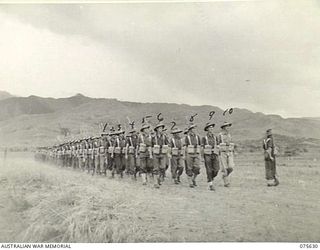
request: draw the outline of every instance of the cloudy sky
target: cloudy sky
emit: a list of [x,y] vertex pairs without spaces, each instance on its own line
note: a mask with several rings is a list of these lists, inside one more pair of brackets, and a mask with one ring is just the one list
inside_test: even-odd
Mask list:
[[13,94],[23,96],[33,95],[57,97],[64,97],[80,93],[93,97],[116,98],[120,100],[147,102],[167,102],[186,103],[194,105],[214,105],[224,108],[232,106],[272,114],[279,114],[285,117],[320,116],[320,1],[270,1],[186,3],[150,3],[58,4],[0,5],[0,90],[5,90]]

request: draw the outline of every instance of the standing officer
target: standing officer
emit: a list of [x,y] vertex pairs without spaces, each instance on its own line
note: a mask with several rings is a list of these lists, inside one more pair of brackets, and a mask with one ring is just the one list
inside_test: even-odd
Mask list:
[[267,182],[267,186],[275,186],[279,185],[279,181],[277,177],[275,176],[277,175],[276,170],[276,168],[275,147],[272,133],[272,129],[268,129],[266,132],[266,137],[263,142],[264,156],[265,164],[266,178]]
[[170,148],[171,154],[169,155],[169,159],[171,163],[171,172],[172,178],[175,184],[179,184],[180,182],[180,176],[182,175],[185,164],[185,149],[181,138],[180,135],[183,131],[175,126],[175,122],[173,122],[174,124],[171,128],[171,133],[173,136],[170,140]]
[[156,178],[156,182],[153,186],[158,189],[164,180],[165,173],[166,167],[166,162],[167,158],[166,156],[168,153],[168,146],[169,142],[167,137],[163,132],[163,128],[164,130],[165,126],[161,121],[155,126],[154,131],[156,132],[153,138],[152,137],[153,156],[153,164],[154,166],[153,173]]
[[201,148],[200,150],[201,145],[200,138],[195,132],[195,129],[196,125],[194,124],[190,124],[188,128],[188,130],[187,134],[185,138],[185,143],[187,152],[186,157],[186,173],[188,177],[189,185],[192,189],[193,188],[198,185],[196,183],[196,178],[200,173],[200,157]]
[[230,175],[234,168],[234,144],[232,140],[231,133],[230,135],[229,129],[232,125],[232,124],[228,122],[224,122],[224,123],[221,127],[222,131],[220,132],[218,137],[219,147],[220,162],[222,169],[224,185],[225,187],[229,187],[230,185]]
[[203,130],[207,132],[206,136],[202,138],[202,143],[204,155],[204,161],[206,169],[207,178],[208,186],[209,190],[214,191],[213,181],[214,179],[217,175],[219,171],[219,159],[218,154],[219,152],[217,148],[217,139],[215,135],[213,133],[213,129],[216,125],[212,122],[208,122]]

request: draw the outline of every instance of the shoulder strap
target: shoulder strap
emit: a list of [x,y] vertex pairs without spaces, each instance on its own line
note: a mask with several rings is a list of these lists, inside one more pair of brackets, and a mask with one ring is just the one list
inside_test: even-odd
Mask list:
[[158,144],[158,137],[159,136],[155,135],[155,140],[157,146]]
[[206,142],[208,146],[209,145],[208,136],[204,137],[206,138]]
[[223,134],[221,132],[219,135],[220,139],[219,137],[221,143],[224,143]]
[[176,148],[176,145],[174,137],[173,139],[172,137],[172,141],[175,148]]

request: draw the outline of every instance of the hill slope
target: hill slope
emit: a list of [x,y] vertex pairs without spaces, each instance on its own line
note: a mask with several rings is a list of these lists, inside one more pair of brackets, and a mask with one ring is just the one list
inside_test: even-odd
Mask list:
[[7,98],[15,97],[9,93],[5,91],[0,91],[0,100],[9,99]]
[[68,128],[71,132],[70,138],[79,138],[84,136],[100,134],[101,129],[99,124],[107,122],[114,125],[119,123],[128,124],[126,117],[136,121],[136,126],[139,128],[141,124],[141,118],[146,115],[153,115],[152,124],[156,124],[156,115],[161,112],[163,115],[165,123],[170,126],[170,122],[174,119],[177,123],[179,127],[184,128],[190,116],[197,113],[195,121],[198,125],[198,132],[203,133],[203,126],[208,120],[208,113],[212,110],[217,111],[214,120],[217,124],[215,129],[217,133],[221,124],[226,120],[233,122],[232,130],[235,140],[244,140],[259,139],[263,136],[266,129],[272,127],[277,134],[299,138],[303,137],[308,138],[316,138],[320,139],[320,120],[308,118],[293,118],[285,119],[276,115],[267,115],[260,113],[254,113],[248,110],[235,108],[233,114],[225,117],[221,114],[224,112],[220,108],[212,106],[195,106],[164,103],[139,103],[120,101],[113,99],[101,99],[90,98],[79,94],[68,98],[53,99],[55,98],[43,98],[35,96],[23,97],[15,97],[0,101],[0,140],[3,142],[1,146],[24,145],[29,146],[31,142],[37,145],[50,145],[58,142],[62,140],[61,127]]

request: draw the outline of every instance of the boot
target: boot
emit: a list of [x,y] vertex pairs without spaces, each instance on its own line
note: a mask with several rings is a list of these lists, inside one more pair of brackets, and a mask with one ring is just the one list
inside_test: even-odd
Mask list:
[[141,173],[142,183],[142,185],[146,185],[147,183],[147,177],[146,173]]
[[229,187],[230,185],[228,178],[228,176],[223,176],[224,185],[225,187]]
[[154,188],[160,188],[161,182],[161,177],[159,175],[155,175],[154,178]]
[[161,186],[164,181],[164,178],[163,174],[160,174],[158,178],[157,178],[159,186],[160,184]]
[[191,188],[195,188],[194,187],[193,181],[191,176],[188,176],[189,187]]
[[174,180],[174,184],[179,184],[179,182],[177,178],[175,179]]
[[181,183],[180,178],[180,176],[177,177],[177,182],[180,183]]
[[277,186],[281,183],[279,181],[275,176],[274,181],[274,186]]
[[111,176],[108,178],[113,179],[115,176],[115,174],[113,170],[111,172]]
[[230,167],[226,169],[228,177],[233,171],[233,168]]
[[268,180],[267,181],[267,186],[270,187],[275,185],[275,183],[274,179],[270,179]]
[[193,185],[196,187],[197,185],[195,180],[196,180],[197,175],[193,175],[192,180]]
[[214,187],[213,186],[213,182],[211,181],[212,182],[208,182],[208,189],[211,191],[215,191]]

